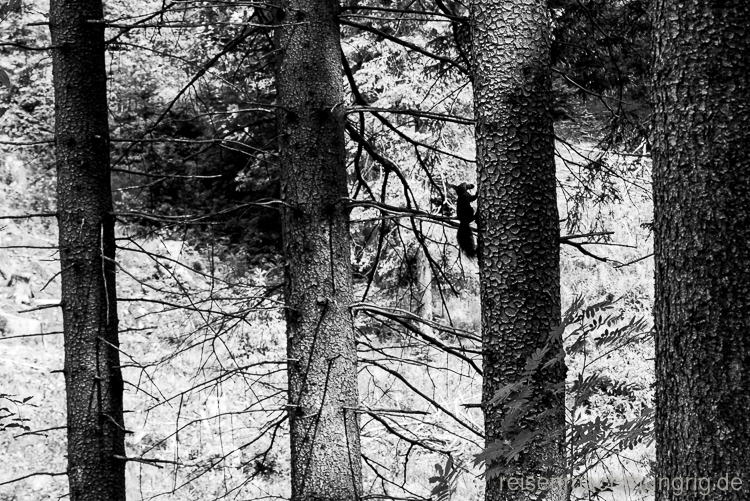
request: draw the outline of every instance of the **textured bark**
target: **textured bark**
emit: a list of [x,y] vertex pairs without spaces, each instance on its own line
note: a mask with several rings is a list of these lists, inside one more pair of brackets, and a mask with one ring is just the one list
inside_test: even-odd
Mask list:
[[[655,239],[656,406],[657,476],[684,483],[689,478],[707,478],[714,488],[724,475],[741,478],[742,490],[712,491],[706,498],[694,483],[678,499],[746,500],[750,477],[750,243],[750,13],[750,4],[745,0],[711,1],[697,0],[655,0],[652,5],[654,65],[654,105],[653,140]],[[656,500],[675,499],[676,489],[658,489]]]
[[109,143],[103,25],[86,21],[103,18],[101,0],[52,0],[50,7],[50,26],[53,46],[53,75],[55,95],[55,133],[59,234],[65,350],[65,375],[67,396],[68,470],[71,500],[125,500],[124,431],[122,405],[123,384],[119,361],[117,304],[114,267],[115,247],[110,184]]
[[[501,434],[502,420],[509,410],[501,406],[489,406],[489,402],[500,388],[521,379],[525,365],[535,351],[545,346],[552,328],[560,324],[559,259],[559,227],[556,197],[549,47],[549,23],[546,0],[475,0],[472,6],[475,114],[478,170],[478,223],[480,239],[480,289],[482,306],[483,366],[484,373],[483,400],[487,444],[511,437]],[[533,380],[531,403],[535,414],[547,412],[546,417],[537,422],[530,420],[520,423],[524,429],[541,433],[538,438],[509,468],[506,477],[546,477],[562,475],[564,468],[564,441],[559,437],[564,425],[564,398],[560,390],[565,380],[565,364],[557,363],[535,375]],[[541,492],[514,490],[501,477],[487,479],[486,500],[537,499],[543,494],[548,499],[565,499],[566,489],[552,489]],[[562,343],[556,338],[545,358],[562,357]]]
[[334,0],[285,0],[279,3],[277,41],[280,53],[276,76],[281,107],[279,114],[283,209],[283,234],[286,263],[286,290],[288,355],[292,361],[288,364],[292,484],[292,500],[350,500],[360,498],[362,490],[358,415],[354,410],[358,405],[357,362],[350,306],[352,302],[348,213],[345,207],[347,192],[344,129],[345,120],[340,62],[339,31],[336,16],[340,7]]

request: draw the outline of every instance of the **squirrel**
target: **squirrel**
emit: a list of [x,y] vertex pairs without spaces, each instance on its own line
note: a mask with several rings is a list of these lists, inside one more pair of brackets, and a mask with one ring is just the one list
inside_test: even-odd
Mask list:
[[468,190],[473,189],[475,185],[466,183],[462,183],[459,185],[450,185],[457,193],[456,211],[459,222],[459,227],[456,235],[458,244],[461,250],[468,257],[472,259],[476,257],[477,251],[473,234],[470,224],[475,218],[475,212],[470,203],[477,199],[477,195],[471,195]]

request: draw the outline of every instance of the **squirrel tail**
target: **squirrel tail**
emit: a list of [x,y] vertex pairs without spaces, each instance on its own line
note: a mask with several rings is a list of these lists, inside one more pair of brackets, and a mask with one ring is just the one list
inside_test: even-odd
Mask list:
[[460,248],[466,256],[472,259],[476,258],[477,252],[472,229],[468,223],[461,223],[457,231],[457,240]]

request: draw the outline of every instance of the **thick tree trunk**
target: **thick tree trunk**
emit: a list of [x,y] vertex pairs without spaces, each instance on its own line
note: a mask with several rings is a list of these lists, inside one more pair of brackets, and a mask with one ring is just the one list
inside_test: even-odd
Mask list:
[[65,350],[65,375],[67,395],[68,471],[71,501],[125,500],[124,431],[122,401],[123,384],[118,353],[118,326],[114,260],[115,250],[109,163],[109,142],[103,24],[87,22],[103,18],[101,0],[52,0],[50,7],[50,26],[53,46],[53,73],[55,96],[55,130],[59,234]]
[[287,324],[290,434],[292,459],[292,500],[350,500],[360,498],[362,490],[358,413],[357,362],[351,313],[352,291],[348,219],[344,129],[345,112],[340,65],[339,29],[336,19],[339,7],[335,0],[284,0],[279,3],[277,41],[280,52],[277,73],[280,110],[279,125],[282,178],[284,252],[286,260],[286,290]]
[[[657,483],[671,481],[671,487],[657,484],[657,500],[675,499],[678,489],[683,490],[680,500],[746,500],[750,475],[750,223],[750,3],[745,0],[714,1],[684,0],[655,0],[652,5],[654,44],[654,110],[653,137],[656,286],[655,309],[656,339],[656,397]],[[741,479],[741,490],[735,490],[730,483],[734,477]],[[714,489],[705,497],[706,485]]]
[[[564,394],[565,367],[562,361],[562,342],[555,337],[544,360],[556,357],[561,361],[536,373],[531,382],[530,412],[513,433],[503,429],[503,419],[508,413],[507,402],[498,406],[489,403],[501,387],[523,379],[524,369],[532,354],[547,345],[551,329],[560,324],[559,259],[559,228],[556,195],[549,50],[550,30],[546,0],[476,0],[472,6],[475,113],[478,171],[478,222],[480,238],[480,288],[482,307],[483,356],[483,404],[487,444],[514,439],[527,431],[539,434],[514,463],[499,465],[505,468],[505,476],[487,479],[486,500],[528,499],[535,493],[520,489],[510,478],[534,477],[536,487],[540,479],[561,476],[564,472]],[[566,488],[544,488],[544,481],[535,496],[545,495],[547,499],[565,499]]]

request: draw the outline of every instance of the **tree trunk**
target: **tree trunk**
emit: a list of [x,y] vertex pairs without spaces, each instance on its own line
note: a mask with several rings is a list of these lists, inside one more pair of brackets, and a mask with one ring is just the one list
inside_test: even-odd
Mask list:
[[293,500],[350,500],[360,498],[362,490],[358,413],[357,359],[351,313],[352,291],[348,219],[344,129],[345,115],[340,62],[339,30],[336,18],[340,6],[334,0],[282,0],[277,13],[277,45],[280,51],[277,74],[280,107],[279,126],[282,179],[284,252],[286,261],[285,287],[288,353],[289,405]]
[[119,360],[118,326],[114,260],[115,256],[114,224],[110,186],[109,141],[103,25],[86,21],[103,19],[102,0],[52,0],[50,7],[50,27],[53,47],[53,75],[55,95],[55,139],[57,166],[57,202],[62,289],[62,302],[65,348],[65,375],[67,395],[68,473],[71,500],[125,500],[124,428],[122,403],[123,383]]
[[[657,500],[673,499],[681,486],[681,500],[705,499],[705,487],[717,488],[707,496],[713,500],[747,500],[747,486],[750,479],[750,335],[750,138],[750,4],[745,0],[707,1],[691,0],[657,0],[652,3],[654,66],[653,172],[654,178],[656,381]],[[736,491],[731,484],[733,478],[741,478],[742,488]],[[670,488],[660,484],[662,477],[673,483]]]
[[[550,338],[550,331],[560,323],[559,234],[551,108],[550,29],[546,0],[476,0],[472,6],[475,117],[478,172],[478,222],[480,241],[480,289],[482,310],[483,360],[484,379],[483,400],[487,446],[497,445],[504,439],[512,443],[528,432],[537,435],[515,461],[495,464],[504,474],[487,480],[486,500],[528,499],[534,491],[548,499],[566,499],[567,488],[545,488],[542,479],[564,475],[564,392],[565,370],[560,336]],[[544,369],[539,368],[529,382],[531,391],[526,415],[510,430],[502,423],[511,410],[508,403],[489,405],[497,391],[506,385],[523,380],[526,365],[534,352],[549,347],[542,363],[557,357],[558,362]],[[520,490],[513,479],[534,477],[534,490]]]
[[[434,317],[432,286],[433,278],[430,262],[423,247],[418,242],[415,246],[416,283],[410,285],[410,295],[411,301],[410,310],[426,321],[432,322]],[[421,332],[429,336],[433,336],[434,332],[431,326],[422,322],[413,322],[413,326]]]

